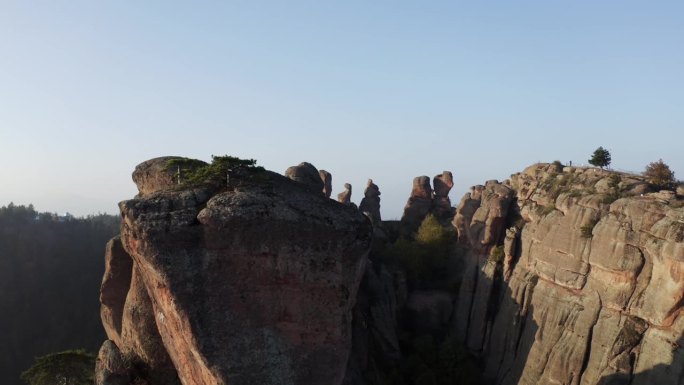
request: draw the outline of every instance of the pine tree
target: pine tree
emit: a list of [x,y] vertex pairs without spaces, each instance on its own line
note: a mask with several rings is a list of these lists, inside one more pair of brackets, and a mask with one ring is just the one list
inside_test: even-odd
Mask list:
[[611,157],[610,152],[602,147],[598,147],[594,152],[592,156],[589,160],[589,163],[595,166],[602,168],[602,169],[607,166],[611,164]]

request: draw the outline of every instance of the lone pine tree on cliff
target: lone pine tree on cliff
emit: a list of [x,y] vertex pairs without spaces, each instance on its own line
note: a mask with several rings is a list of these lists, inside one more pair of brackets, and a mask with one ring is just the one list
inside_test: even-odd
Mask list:
[[598,147],[594,152],[592,156],[589,160],[589,163],[595,166],[602,168],[602,169],[607,166],[611,163],[611,157],[610,152],[602,147]]

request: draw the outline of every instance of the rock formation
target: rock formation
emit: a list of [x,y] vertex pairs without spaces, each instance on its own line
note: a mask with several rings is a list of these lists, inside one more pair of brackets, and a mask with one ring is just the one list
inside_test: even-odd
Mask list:
[[[109,339],[103,346],[97,374],[98,383],[127,384],[145,382],[151,385],[181,383],[185,385],[248,384],[338,384],[342,381],[351,345],[351,311],[365,266],[372,230],[369,220],[356,210],[324,198],[320,176],[313,166],[303,164],[288,171],[289,177],[303,183],[297,183],[267,170],[256,177],[231,182],[230,188],[214,185],[167,190],[161,185],[158,191],[146,184],[144,193],[137,198],[119,203],[122,216],[121,238],[112,240],[108,246],[107,269],[102,287],[102,316]],[[134,364],[124,374],[116,362],[120,359]],[[310,177],[315,175],[320,187],[313,188]]]
[[443,171],[443,173],[435,176],[433,179],[433,196],[431,212],[437,217],[442,219],[451,218],[453,215],[453,211],[450,200],[448,195],[454,184],[452,173],[449,171]]
[[364,192],[364,197],[359,205],[359,209],[363,212],[368,214],[371,218],[374,224],[380,224],[381,220],[380,211],[380,196],[381,194],[377,185],[373,183],[373,179],[369,179],[367,186]]
[[[454,182],[448,171],[434,177],[432,189],[428,176],[415,178],[401,224],[401,232],[411,234],[430,212],[449,224],[457,240],[448,245],[449,260],[439,272],[442,286],[435,285],[435,277],[413,282],[398,257],[383,254],[397,249],[383,248],[397,237],[374,238],[376,254],[366,263],[373,230],[368,219],[352,206],[349,183],[336,202],[326,198],[325,176],[307,162],[287,170],[288,179],[270,172],[223,186],[177,188],[154,169],[167,160],[151,160],[136,168],[139,197],[121,203],[122,235],[108,243],[101,297],[103,322],[109,338],[100,351],[96,376],[98,384],[128,385],[141,380],[150,384],[333,384],[358,385],[393,382],[417,356],[406,357],[406,342],[456,340],[479,358],[487,385],[544,384],[583,385],[630,384],[634,385],[681,384],[684,373],[684,200],[674,191],[653,192],[643,177],[595,169],[536,164],[502,182],[491,180],[471,188],[453,211],[447,195]],[[379,189],[370,181],[360,208],[379,220]]]
[[337,198],[338,202],[339,202],[347,206],[352,205],[351,199],[352,189],[352,185],[348,183],[344,183],[344,191],[338,194]]
[[405,206],[403,215],[401,219],[402,233],[406,235],[410,235],[416,231],[425,217],[430,211],[432,203],[432,190],[429,177],[425,176],[421,176],[414,178],[411,194]]
[[324,192],[324,183],[318,170],[311,164],[307,162],[303,162],[298,165],[289,167],[285,172],[285,176],[306,186],[313,191]]
[[421,223],[428,214],[432,214],[445,224],[451,221],[454,214],[448,194],[453,186],[453,180],[452,173],[448,171],[444,171],[443,173],[435,176],[433,180],[434,188],[434,192],[430,184],[430,179],[426,176],[421,176],[414,178],[412,190],[409,198],[406,204],[401,221],[401,233],[406,236],[413,234],[417,230]]
[[[477,186],[460,202],[454,222],[460,242],[469,247],[464,256],[465,269],[453,319],[455,331],[469,349],[481,355],[485,363],[485,376],[490,384],[568,384],[591,385],[613,383],[648,384],[676,384],[684,373],[684,352],[680,340],[684,331],[684,317],[680,316],[684,292],[684,207],[673,195],[641,194],[643,183],[638,177],[594,169],[566,168],[560,171],[549,164],[533,165],[504,183],[492,181],[483,186]],[[667,364],[668,370],[653,370]]]
[[[589,168],[578,168],[541,164],[532,166],[503,182],[492,180],[472,188],[459,203],[452,221],[458,244],[452,258],[457,268],[448,273],[460,275],[458,292],[412,287],[400,295],[402,266],[374,262],[375,268],[367,271],[354,315],[364,328],[354,329],[354,347],[345,382],[353,385],[388,381],[407,362],[416,359],[415,352],[401,348],[422,335],[433,335],[438,346],[453,337],[481,360],[486,385],[543,384],[592,385],[627,384],[681,384],[684,377],[684,318],[684,216],[684,200],[671,191],[652,192],[642,177]],[[408,209],[427,213],[428,178],[416,178]],[[398,351],[386,342],[400,340]],[[447,194],[435,191],[433,198]],[[395,313],[397,322],[387,321]]]
[[328,171],[324,170],[319,170],[319,175],[324,184],[323,187],[323,191],[324,195],[329,199],[332,193],[332,176]]
[[[143,196],[157,191],[170,188],[178,184],[178,170],[168,166],[168,162],[172,160],[186,159],[175,156],[165,156],[151,159],[141,163],[135,169],[132,175],[133,180],[138,187],[139,194]],[[207,163],[198,160],[194,160],[193,164],[187,166],[190,170]]]

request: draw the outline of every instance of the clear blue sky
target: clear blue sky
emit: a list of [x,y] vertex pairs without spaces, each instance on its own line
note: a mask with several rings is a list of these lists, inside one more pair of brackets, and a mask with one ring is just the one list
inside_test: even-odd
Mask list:
[[75,213],[117,212],[116,202],[132,197],[136,191],[129,175],[138,162],[161,155],[181,155],[209,160],[211,154],[228,154],[256,159],[265,167],[279,172],[304,160],[332,172],[335,195],[346,181],[354,185],[353,201],[359,202],[367,179],[372,177],[381,188],[383,217],[400,218],[414,176],[453,171],[456,183],[451,195],[455,205],[469,186],[491,179],[502,179],[536,161],[585,162],[598,145],[611,150],[615,168],[641,171],[647,163],[662,158],[682,180],[684,174],[684,1],[470,1],[466,2],[384,1],[209,1],[199,2],[147,1],[16,1],[0,2],[0,203],[34,203],[39,210]]

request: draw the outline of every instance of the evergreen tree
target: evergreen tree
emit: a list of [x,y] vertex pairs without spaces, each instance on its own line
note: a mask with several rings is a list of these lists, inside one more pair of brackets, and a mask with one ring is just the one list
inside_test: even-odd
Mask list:
[[611,157],[610,152],[602,147],[598,147],[594,152],[592,156],[589,160],[589,163],[595,166],[602,168],[602,169],[607,166],[611,164]]

